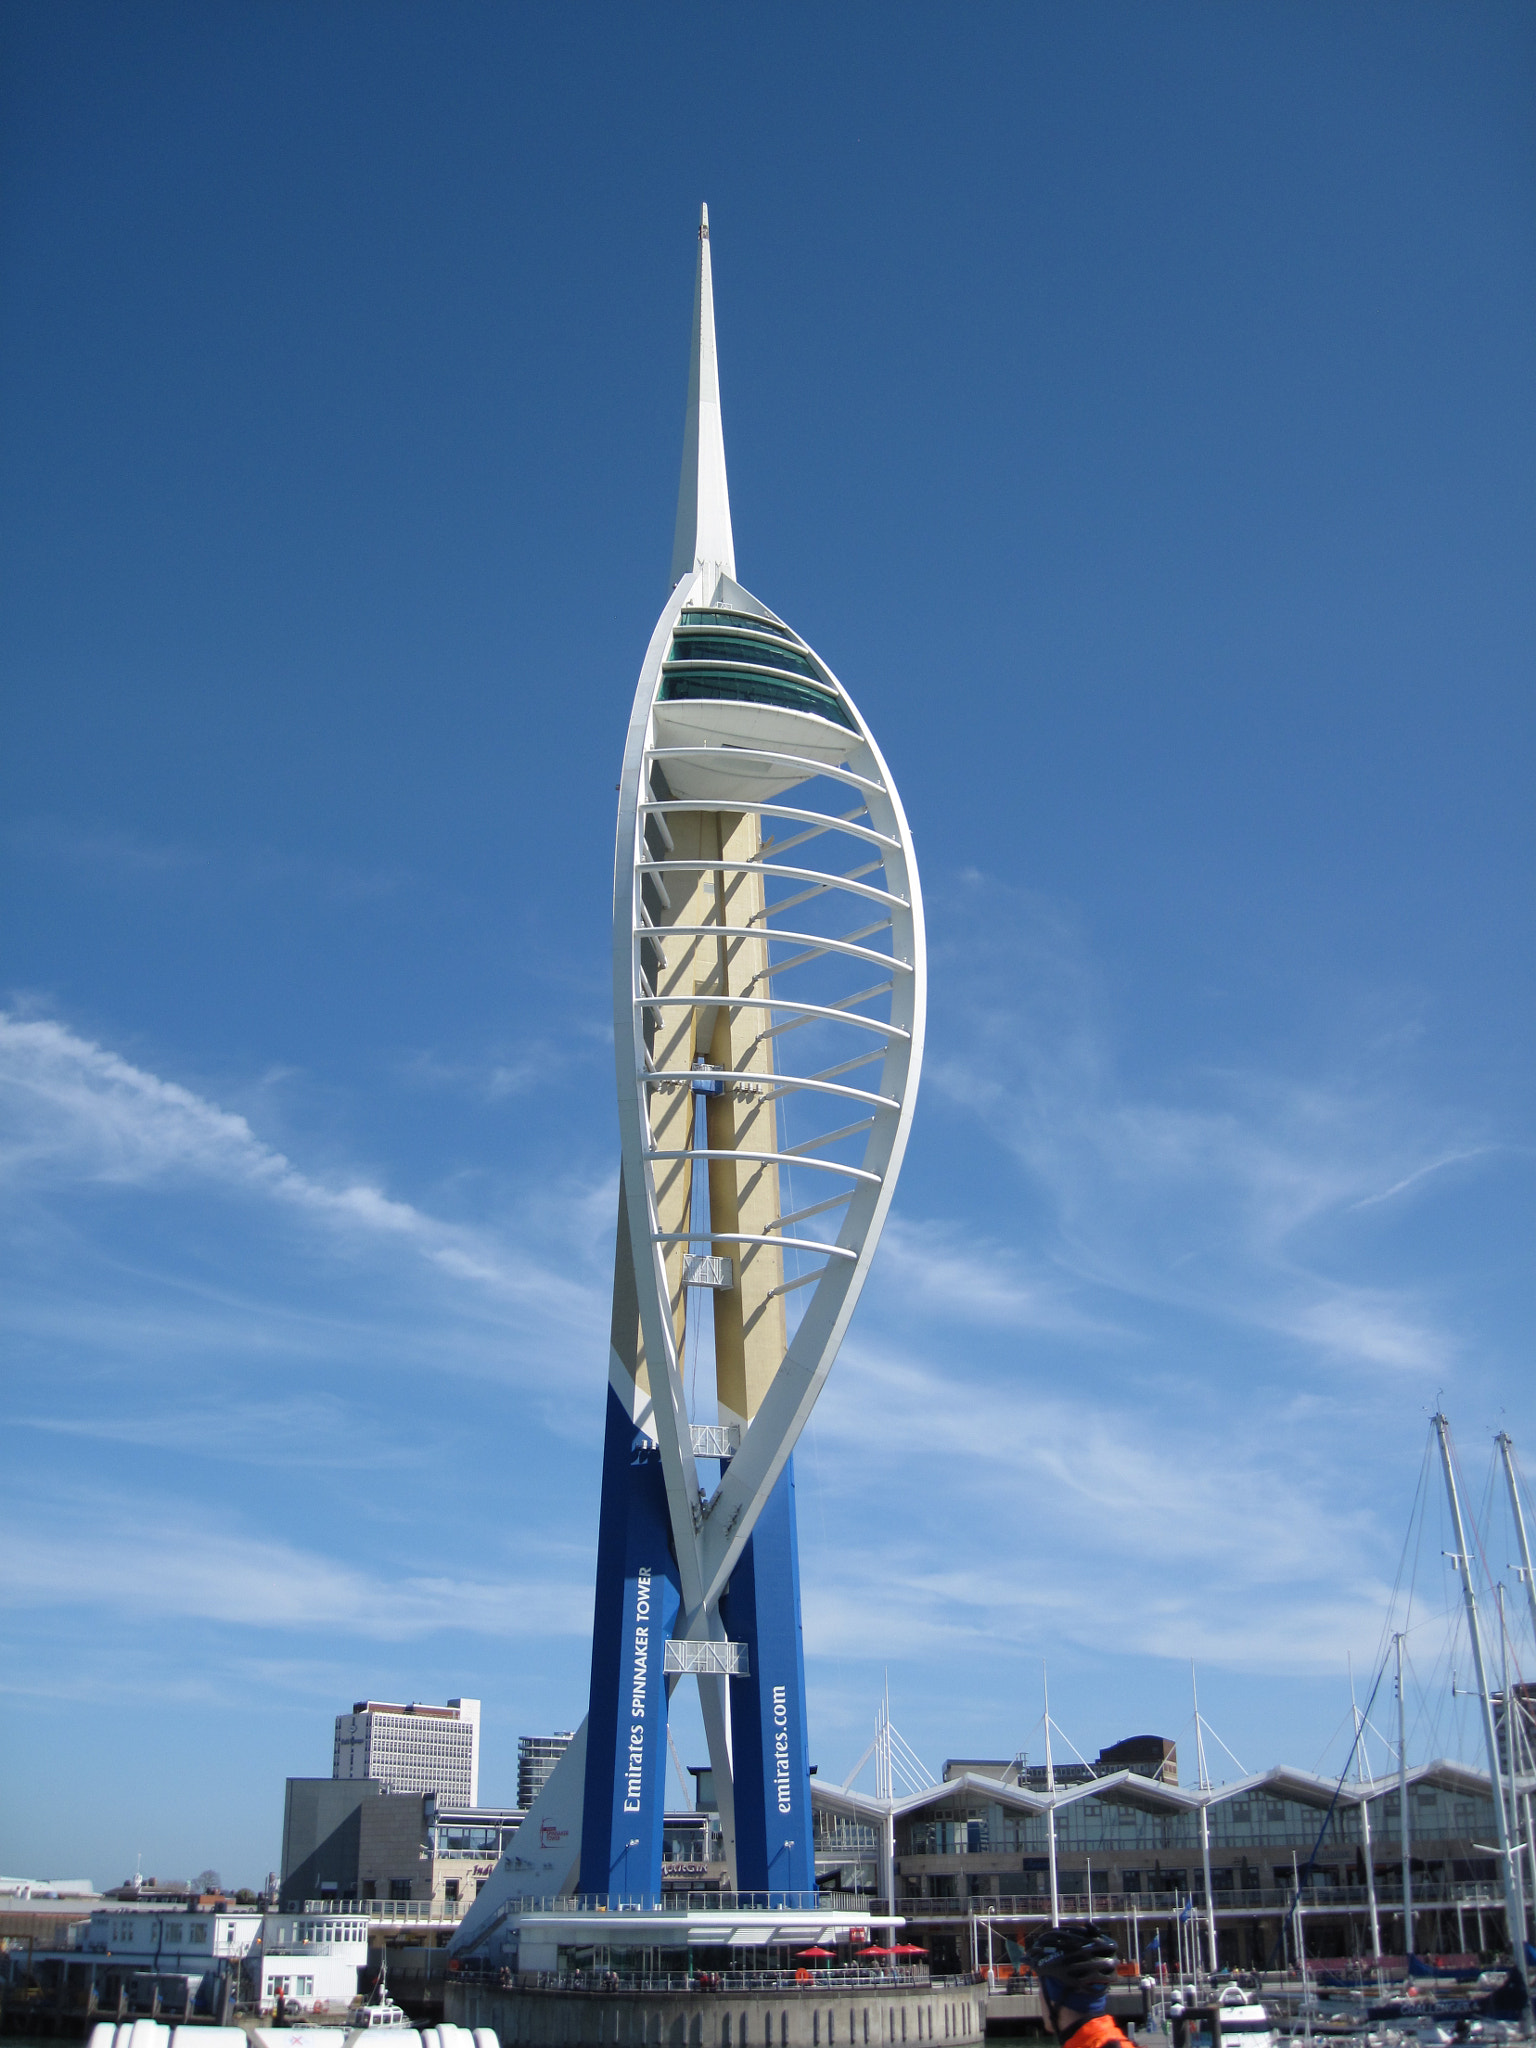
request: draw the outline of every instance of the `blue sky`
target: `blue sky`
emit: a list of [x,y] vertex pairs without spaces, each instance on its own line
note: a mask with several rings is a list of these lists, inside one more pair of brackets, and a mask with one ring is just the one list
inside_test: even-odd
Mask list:
[[[886,1667],[898,1726],[924,1759],[1039,1749],[1041,1659],[1058,1719],[1084,1751],[1148,1727],[1188,1739],[1190,1656],[1206,1713],[1245,1764],[1337,1762],[1347,1659],[1370,1669],[1439,1391],[1478,1480],[1494,1428],[1532,1440],[1532,743],[1536,25],[1521,7],[537,9],[14,6],[0,16],[0,673],[4,673],[0,1125],[0,1868],[116,1880],[129,1868],[257,1879],[276,1861],[284,1775],[328,1771],[332,1714],[361,1695],[485,1698],[483,1798],[513,1797],[516,1734],[572,1725],[584,1709],[617,1152],[606,961],[614,796],[625,716],[670,561],[698,203],[710,203],[727,445],[740,575],[824,652],[869,716],[904,793],[923,868],[932,942],[929,1064],[888,1240],[799,1462],[813,1756],[840,1779],[863,1750]],[[1423,1741],[1453,1742],[1428,1676],[1415,1701]]]

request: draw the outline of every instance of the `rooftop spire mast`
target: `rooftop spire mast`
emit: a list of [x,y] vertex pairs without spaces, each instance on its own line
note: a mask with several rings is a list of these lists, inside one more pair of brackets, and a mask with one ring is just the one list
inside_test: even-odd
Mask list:
[[687,410],[671,577],[672,586],[699,567],[713,564],[715,571],[735,579],[735,559],[724,448],[714,314],[707,204],[701,208]]

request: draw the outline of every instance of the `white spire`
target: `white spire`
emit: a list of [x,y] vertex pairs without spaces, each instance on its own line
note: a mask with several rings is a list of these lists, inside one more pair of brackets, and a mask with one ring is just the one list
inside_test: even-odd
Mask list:
[[688,399],[671,579],[674,588],[680,578],[706,562],[734,580],[735,563],[724,449],[714,317],[707,204],[701,210]]

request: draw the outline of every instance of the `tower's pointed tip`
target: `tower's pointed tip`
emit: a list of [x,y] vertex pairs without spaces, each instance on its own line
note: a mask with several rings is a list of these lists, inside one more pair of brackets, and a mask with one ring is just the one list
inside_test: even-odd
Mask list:
[[735,565],[721,416],[707,204],[701,204],[689,389],[672,570],[674,588],[681,576],[709,563],[734,580]]

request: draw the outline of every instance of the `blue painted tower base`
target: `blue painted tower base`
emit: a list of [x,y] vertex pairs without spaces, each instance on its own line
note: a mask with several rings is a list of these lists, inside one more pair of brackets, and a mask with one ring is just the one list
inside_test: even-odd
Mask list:
[[663,1656],[681,1605],[659,1450],[633,1423],[610,1388],[606,1416],[579,1882],[581,1892],[638,1899],[660,1897],[664,1813],[667,1695]]
[[738,1881],[741,1891],[814,1892],[815,1884],[793,1462],[785,1466],[735,1569],[721,1610],[728,1636],[748,1645],[750,1676],[730,1680]]

